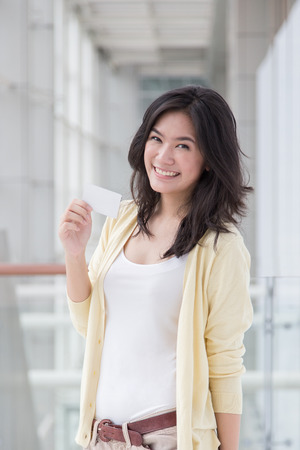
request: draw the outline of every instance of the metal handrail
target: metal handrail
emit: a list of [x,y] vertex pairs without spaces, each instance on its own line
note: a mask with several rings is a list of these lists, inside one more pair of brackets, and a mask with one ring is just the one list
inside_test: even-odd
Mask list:
[[0,276],[26,275],[62,275],[66,274],[66,269],[64,264],[18,264],[0,263]]

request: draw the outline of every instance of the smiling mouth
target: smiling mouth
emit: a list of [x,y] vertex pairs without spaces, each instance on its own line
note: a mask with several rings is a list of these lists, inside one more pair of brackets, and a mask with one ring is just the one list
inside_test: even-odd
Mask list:
[[174,177],[178,176],[180,174],[177,172],[169,171],[165,171],[159,168],[154,166],[154,170],[157,174],[165,176]]

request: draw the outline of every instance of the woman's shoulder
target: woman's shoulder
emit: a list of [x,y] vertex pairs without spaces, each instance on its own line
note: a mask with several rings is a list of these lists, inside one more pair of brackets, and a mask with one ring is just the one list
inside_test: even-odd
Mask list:
[[131,221],[136,218],[137,214],[137,207],[136,203],[132,200],[123,200],[120,205],[119,211],[117,217],[111,221],[113,222],[113,227],[117,226],[115,227],[121,226],[126,223]]
[[217,236],[217,232],[214,230],[208,229],[204,236],[199,242],[201,247],[206,248],[212,251],[217,255],[227,250],[227,248],[238,247],[242,248],[246,250],[246,248],[243,237],[240,230],[233,224],[226,224],[226,232],[220,232]]
[[114,220],[116,220],[116,224],[121,223],[125,221],[130,220],[137,215],[137,207],[136,203],[132,200],[123,200],[120,205],[120,206],[117,218]]
[[128,213],[128,214],[133,213],[137,211],[137,206],[133,199],[127,199],[126,200],[122,200],[120,205],[119,212],[119,216],[123,214]]
[[242,235],[238,228],[233,225],[229,225],[227,228],[228,231],[219,233],[218,238],[216,231],[212,230],[207,231],[199,243],[199,245],[194,248],[192,261],[200,267],[205,267],[210,271],[213,266],[218,267],[219,265],[231,267],[235,266],[238,264],[248,269],[250,267],[251,259],[249,252],[246,246]]
[[136,217],[137,209],[134,201],[130,200],[121,201],[117,217],[113,218],[114,217],[107,217],[102,230],[102,234],[107,235],[111,235],[114,231],[119,229],[121,227],[127,222],[132,220],[132,218]]

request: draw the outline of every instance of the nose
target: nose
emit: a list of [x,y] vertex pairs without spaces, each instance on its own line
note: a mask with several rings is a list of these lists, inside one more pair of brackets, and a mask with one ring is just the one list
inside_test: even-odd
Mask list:
[[157,160],[163,165],[173,165],[175,161],[174,158],[173,150],[172,146],[166,143],[162,145],[161,145],[157,156]]

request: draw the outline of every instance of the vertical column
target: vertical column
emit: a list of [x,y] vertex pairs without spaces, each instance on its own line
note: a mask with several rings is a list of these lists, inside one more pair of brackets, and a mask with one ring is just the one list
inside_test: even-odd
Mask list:
[[272,450],[273,430],[273,351],[274,329],[274,297],[275,279],[270,277],[266,281],[266,295],[264,303],[265,308],[264,309],[264,450]]
[[[256,106],[255,102],[256,94],[256,70],[266,53],[268,47],[269,37],[270,18],[268,5],[271,3],[267,0],[254,0],[250,2],[247,0],[229,0],[228,27],[228,54],[229,58],[228,63],[228,96],[237,120],[238,130],[241,147],[248,157],[244,162],[249,171],[251,179],[251,185],[255,185],[255,157],[256,135]],[[250,216],[243,222],[246,241],[252,255],[252,268],[254,269],[256,261],[255,248],[255,194],[249,198]]]
[[300,207],[297,196],[300,187],[298,174],[299,166],[299,122],[300,118],[299,97],[299,75],[300,67],[299,63],[300,37],[299,31],[300,1],[298,1],[291,10],[289,16],[277,32],[267,54],[257,73],[257,194],[257,246],[259,274],[299,276],[299,251],[300,247],[299,228]]
[[28,261],[51,260],[53,255],[52,234],[52,219],[53,215],[52,192],[53,188],[52,141],[52,2],[41,2],[15,0],[9,1],[1,2],[0,27],[0,72],[1,76],[0,87],[0,122],[1,126],[0,137],[1,158],[0,177],[1,188],[0,192],[1,226],[7,229],[12,261]]
[[53,215],[54,211],[53,180],[53,77],[53,1],[41,2],[37,0],[28,0],[28,70],[27,75],[28,97],[28,148],[27,165],[28,187],[26,202],[26,210],[23,214],[28,216],[28,251],[25,260],[29,258],[37,262],[41,261],[53,260],[54,253],[53,248]]
[[10,249],[10,256],[12,260],[20,260],[28,249],[28,229],[27,224],[28,216],[24,207],[25,191],[28,185],[27,172],[28,138],[28,117],[27,112],[28,108],[27,85],[27,2],[19,0],[6,0],[1,3],[0,26],[0,136],[1,161],[0,168],[0,192],[1,228],[7,231],[8,244]]
[[[129,186],[130,170],[127,161],[127,154],[130,141],[137,126],[137,117],[138,93],[136,68],[113,68],[108,60],[95,46],[89,34],[85,32],[84,27],[71,3],[55,0],[55,22],[56,20],[54,53],[55,87],[55,207],[56,226],[63,211],[71,198],[81,196],[85,183],[94,183],[122,193],[126,198],[129,194]],[[93,231],[87,250],[87,260],[98,242],[104,217],[94,214]],[[62,248],[57,238],[55,238],[56,255],[62,255]]]
[[[227,89],[229,101],[233,108],[237,121],[240,141],[242,149],[249,157],[245,162],[249,169],[252,184],[255,188],[256,130],[256,73],[257,69],[267,53],[268,49],[281,25],[287,17],[294,3],[294,0],[228,0],[228,43]],[[250,205],[250,216],[244,222],[246,242],[251,252],[253,273],[256,266],[256,245],[255,222],[256,198],[255,193],[251,196]]]

